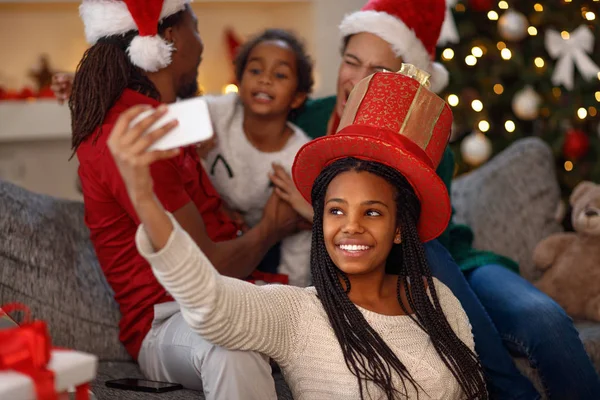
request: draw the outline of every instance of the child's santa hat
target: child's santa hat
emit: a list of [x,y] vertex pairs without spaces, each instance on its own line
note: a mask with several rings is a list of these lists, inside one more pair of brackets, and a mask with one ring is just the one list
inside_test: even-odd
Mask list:
[[130,43],[127,52],[133,64],[148,72],[154,72],[167,66],[171,63],[171,54],[174,49],[172,45],[158,35],[158,26],[160,21],[184,9],[192,0],[83,0],[79,9],[85,28],[86,38],[89,44],[94,45],[99,39],[116,35],[121,35],[136,29],[140,33]]
[[347,15],[339,26],[343,37],[364,32],[371,33],[378,36],[390,44],[397,57],[402,57],[403,62],[412,64],[425,71],[431,75],[431,89],[437,94],[447,86],[449,77],[448,72],[443,65],[435,62],[436,45],[439,37],[446,13],[446,7],[445,0],[370,0],[360,11]]

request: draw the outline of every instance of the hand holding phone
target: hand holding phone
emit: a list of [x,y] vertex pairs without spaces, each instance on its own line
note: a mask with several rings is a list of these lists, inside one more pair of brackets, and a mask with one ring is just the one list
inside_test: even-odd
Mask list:
[[[211,138],[214,134],[207,103],[205,99],[201,97],[183,100],[169,105],[167,112],[146,131],[150,132],[163,126],[167,123],[173,120],[177,120],[179,124],[168,133],[153,144],[147,151],[160,150],[169,150],[194,144],[205,141]],[[130,126],[134,125],[154,112],[154,110],[149,110],[142,113],[131,122]]]

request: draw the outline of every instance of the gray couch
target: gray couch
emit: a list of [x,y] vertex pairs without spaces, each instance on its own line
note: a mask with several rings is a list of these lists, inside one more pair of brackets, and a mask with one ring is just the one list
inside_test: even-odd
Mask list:
[[[0,182],[0,304],[16,301],[28,304],[35,317],[48,321],[54,345],[77,349],[98,355],[101,361],[97,378],[91,387],[98,399],[203,399],[202,393],[187,390],[158,395],[119,391],[106,388],[104,382],[111,379],[142,376],[118,340],[118,310],[94,254],[83,219],[83,207],[81,203],[60,200],[32,193],[6,182]],[[560,197],[550,150],[540,139],[526,139],[518,142],[493,160],[473,173],[459,177],[454,181],[452,193],[457,221],[467,223],[475,229],[476,247],[495,251],[518,260],[524,275],[535,278],[531,258],[532,249],[539,240],[551,233],[559,231],[561,227],[552,219]],[[576,325],[596,366],[600,371],[600,325],[582,322]],[[291,399],[291,395],[280,374],[274,374],[280,399]],[[516,359],[517,364],[536,383],[535,371],[528,367],[526,360]]]

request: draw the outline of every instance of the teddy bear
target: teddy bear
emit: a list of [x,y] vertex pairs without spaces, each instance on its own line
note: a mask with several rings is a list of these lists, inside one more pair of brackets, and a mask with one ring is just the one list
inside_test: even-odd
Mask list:
[[590,182],[582,182],[575,188],[570,197],[569,202],[572,208],[571,221],[575,232],[567,232],[554,234],[544,239],[535,247],[533,257],[534,264],[541,274],[540,278],[534,282],[535,286],[547,294],[560,304],[570,316],[576,319],[586,319],[600,322],[600,185]]

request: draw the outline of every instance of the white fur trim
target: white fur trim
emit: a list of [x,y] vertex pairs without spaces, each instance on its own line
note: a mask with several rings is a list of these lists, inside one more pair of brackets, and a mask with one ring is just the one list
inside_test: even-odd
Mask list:
[[154,36],[138,36],[134,37],[127,51],[133,64],[148,72],[155,72],[167,66],[171,63],[171,54],[173,50],[172,44],[168,43],[158,35]]
[[[84,24],[86,39],[90,45],[95,44],[100,38],[119,34],[123,34],[129,31],[138,29],[126,5],[123,1],[113,0],[84,0],[79,8],[80,15]],[[189,3],[194,0],[164,0],[160,18],[161,20],[181,10]]]
[[[339,27],[342,37],[364,32],[375,34],[390,44],[394,52],[398,57],[402,57],[404,62],[412,64],[419,68],[424,70],[432,75],[432,91],[434,87],[434,82],[444,78],[438,75],[443,72],[439,68],[434,66],[429,54],[414,32],[409,28],[399,19],[387,13],[370,10],[368,11],[360,11],[347,15],[343,20]],[[438,64],[444,71],[446,68]],[[446,85],[447,83],[447,70],[446,72]]]
[[435,93],[439,93],[446,88],[449,82],[449,73],[445,67],[445,66],[440,63],[434,62],[431,65],[431,78],[430,76],[431,88],[430,86],[431,91]]

